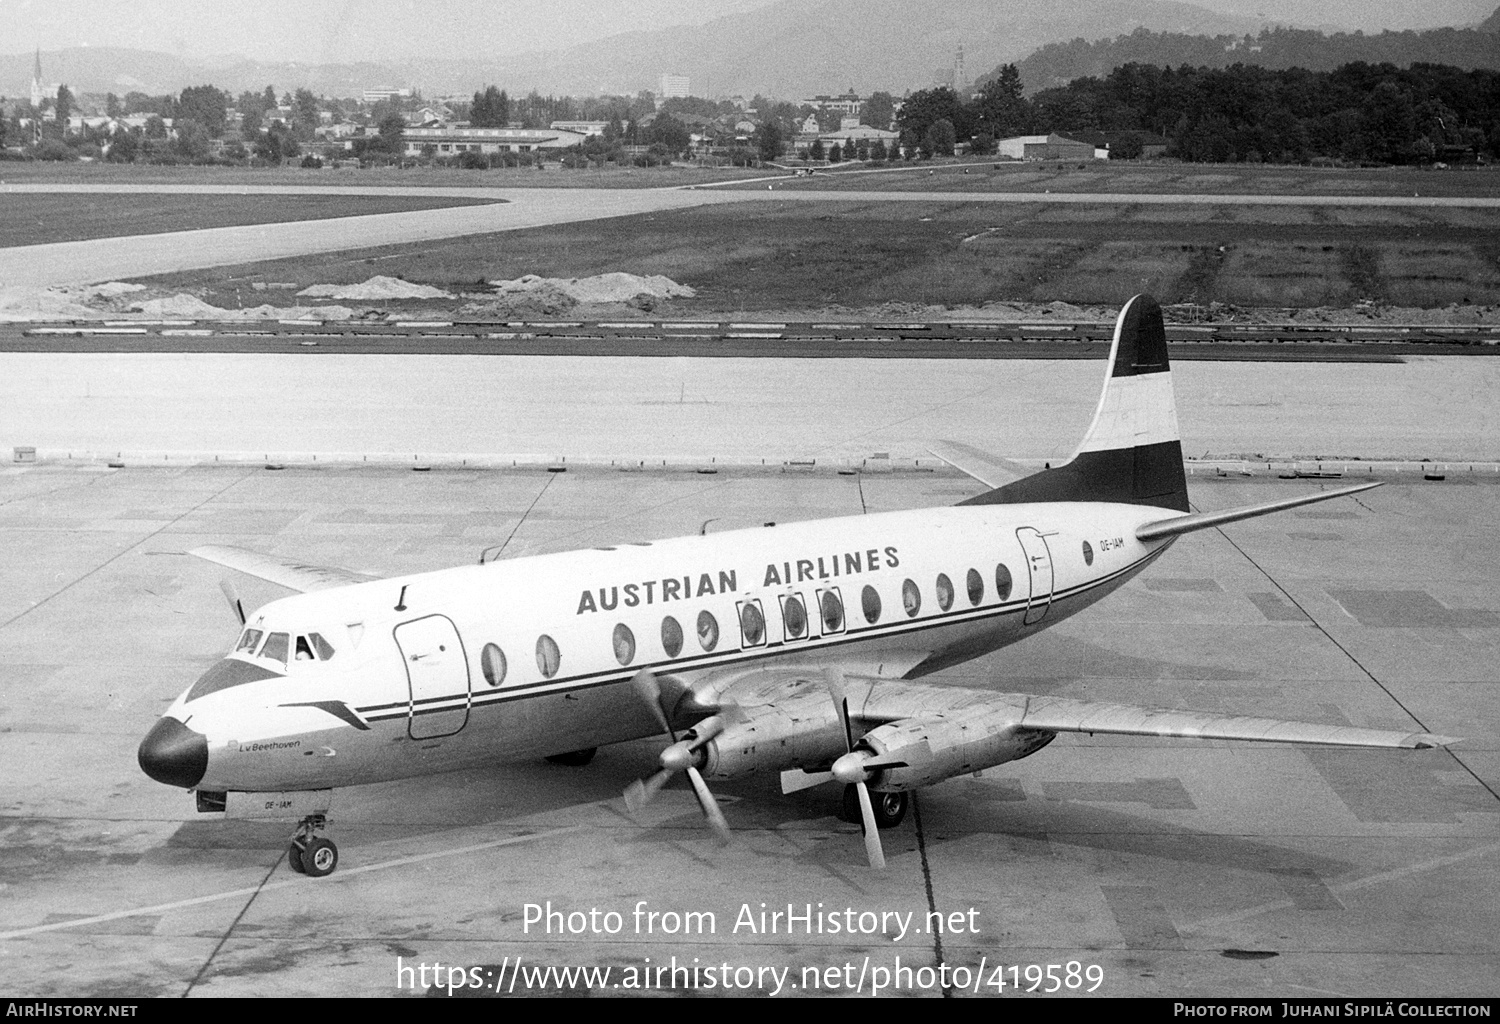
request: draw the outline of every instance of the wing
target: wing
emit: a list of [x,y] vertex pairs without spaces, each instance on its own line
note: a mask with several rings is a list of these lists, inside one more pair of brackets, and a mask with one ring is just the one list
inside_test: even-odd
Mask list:
[[1007,459],[992,455],[972,446],[959,442],[944,440],[929,445],[929,451],[948,464],[988,487],[995,488],[1033,474],[1036,470]]
[[[1027,697],[1017,726],[1054,732],[1072,732],[1340,746],[1425,749],[1457,742],[1456,738],[1401,730],[1379,730],[1188,711],[1149,708],[1054,697]],[[1015,700],[1019,695],[1008,695],[1007,700]]]
[[372,581],[382,578],[341,568],[320,566],[279,559],[265,554],[227,545],[207,545],[192,549],[189,554],[299,592],[310,592]]

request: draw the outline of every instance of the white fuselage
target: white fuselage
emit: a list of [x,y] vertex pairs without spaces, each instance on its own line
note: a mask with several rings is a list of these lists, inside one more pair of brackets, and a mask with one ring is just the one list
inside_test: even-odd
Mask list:
[[[837,663],[889,679],[918,675],[995,650],[1075,613],[1124,583],[1171,542],[1135,540],[1135,527],[1174,513],[1155,508],[1103,502],[937,508],[817,521],[495,562],[330,589],[274,601],[252,615],[246,629],[287,635],[287,661],[251,651],[231,653],[235,671],[260,678],[180,697],[167,713],[207,736],[210,762],[197,790],[258,792],[325,789],[588,748],[657,734],[661,728],[628,682],[643,666],[701,696],[760,668]],[[297,639],[316,633],[332,656],[296,660]],[[712,708],[709,699],[675,710],[689,721]]]

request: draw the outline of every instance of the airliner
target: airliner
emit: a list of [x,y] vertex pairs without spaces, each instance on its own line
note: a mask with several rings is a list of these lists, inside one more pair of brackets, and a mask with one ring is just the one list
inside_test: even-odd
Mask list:
[[684,773],[715,837],[726,842],[733,832],[708,782],[775,774],[785,793],[819,785],[841,786],[841,813],[861,826],[870,867],[885,866],[880,831],[901,824],[912,790],[1035,754],[1062,732],[1417,749],[1454,743],[1450,737],[1145,707],[945,685],[922,678],[1024,639],[1100,601],[1156,561],[1183,534],[1369,489],[1371,482],[1216,513],[1190,511],[1161,307],[1140,294],[1118,314],[1099,406],[1072,459],[1024,476],[1010,463],[945,456],[989,488],[953,506],[829,519],[495,561],[383,579],[215,544],[190,553],[298,592],[246,614],[231,585],[223,585],[243,627],[232,649],[183,692],[142,739],[137,758],[148,777],[193,792],[199,812],[295,822],[287,864],[313,878],[334,872],[340,856],[326,829],[335,789],[535,757],[583,766],[601,745],[663,736],[659,772],[628,787],[624,802],[633,814],[675,776]]

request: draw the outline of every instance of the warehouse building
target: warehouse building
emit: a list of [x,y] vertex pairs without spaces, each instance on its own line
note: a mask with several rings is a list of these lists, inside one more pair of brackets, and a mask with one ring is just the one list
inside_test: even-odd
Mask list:
[[466,152],[489,154],[504,152],[529,152],[537,150],[567,149],[582,143],[587,136],[583,133],[559,129],[421,127],[407,129],[402,133],[406,156],[420,157],[428,154],[427,146],[433,147],[431,153],[438,156],[451,156]]
[[1093,144],[1052,133],[1045,135],[1017,136],[1001,140],[997,143],[997,153],[1001,156],[1021,160],[1087,160],[1095,158],[1095,148]]

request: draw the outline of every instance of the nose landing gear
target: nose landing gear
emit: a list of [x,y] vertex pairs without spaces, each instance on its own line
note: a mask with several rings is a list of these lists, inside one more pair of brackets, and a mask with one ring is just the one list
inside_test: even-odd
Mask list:
[[323,877],[332,873],[337,867],[339,856],[336,845],[330,840],[316,834],[327,827],[327,815],[313,814],[303,818],[289,845],[288,864],[294,871],[313,877]]

